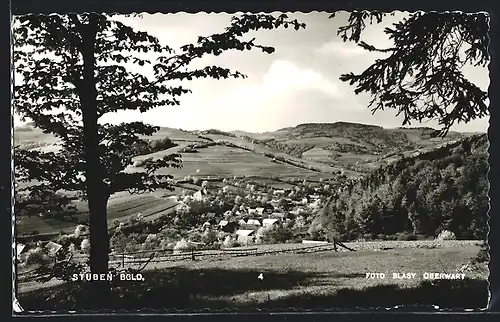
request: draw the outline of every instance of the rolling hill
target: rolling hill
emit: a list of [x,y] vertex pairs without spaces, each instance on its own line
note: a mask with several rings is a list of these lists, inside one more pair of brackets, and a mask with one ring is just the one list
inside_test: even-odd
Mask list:
[[436,237],[444,229],[452,232],[460,239],[485,239],[488,229],[487,225],[489,204],[488,192],[489,188],[488,177],[488,139],[486,134],[478,134],[454,141],[437,148],[400,159],[389,165],[380,167],[358,180],[349,182],[345,187],[333,195],[329,203],[317,220],[318,226],[312,230],[325,228],[328,232],[336,234],[344,240],[363,237],[371,238],[402,233]]
[[[141,162],[149,158],[159,158],[172,153],[181,153],[183,162],[180,169],[164,169],[165,173],[172,174],[178,181],[188,176],[205,177],[227,177],[240,176],[266,178],[264,180],[295,179],[316,181],[320,179],[334,178],[342,174],[352,178],[360,178],[373,169],[390,164],[404,156],[410,156],[430,151],[444,144],[460,140],[469,135],[451,132],[445,139],[432,138],[431,133],[435,130],[427,128],[407,128],[385,129],[378,126],[341,122],[335,123],[311,123],[264,133],[250,133],[238,131],[225,132],[214,129],[201,131],[189,131],[163,127],[148,140],[159,140],[167,137],[174,143],[172,147],[136,157],[134,164],[125,171],[142,171]],[[124,195],[110,202],[109,214],[110,220],[126,217],[138,212],[157,217],[168,213],[176,203],[166,197],[177,194],[179,190],[169,193],[164,193],[161,198],[147,194],[136,196]],[[14,129],[14,144],[26,149],[35,149],[45,151],[58,151],[59,141],[49,134],[44,133],[30,124]],[[57,222],[37,216],[19,220],[18,229],[25,233],[36,231],[46,233],[55,232],[73,228],[74,224]],[[84,217],[87,212],[86,204],[79,205],[79,217]]]

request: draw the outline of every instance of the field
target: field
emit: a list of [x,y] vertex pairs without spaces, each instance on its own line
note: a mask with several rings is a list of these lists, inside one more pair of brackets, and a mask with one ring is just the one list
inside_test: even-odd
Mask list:
[[[126,194],[121,194],[110,199],[108,209],[108,223],[117,219],[124,220],[141,212],[146,220],[152,220],[162,215],[165,215],[171,212],[177,203],[170,199],[164,198],[160,198],[152,194],[134,195],[130,195]],[[35,231],[42,235],[63,232],[68,233],[75,229],[76,224],[72,222],[59,220],[52,218],[46,218],[37,216],[19,218],[16,226],[18,235],[21,236],[29,234]],[[88,218],[88,207],[84,202],[78,203],[78,214],[74,216],[75,219],[82,220]]]
[[[387,133],[406,134],[409,142],[414,142],[416,146],[433,147],[442,141],[424,137],[422,130],[416,129],[397,129],[385,130],[357,124],[335,123],[324,125],[306,125],[307,131],[300,125],[294,128],[289,128],[267,133],[251,133],[237,132],[227,135],[215,131],[207,132],[185,131],[178,129],[162,128],[149,139],[158,139],[169,138],[178,146],[147,155],[136,157],[136,161],[148,158],[159,158],[172,153],[177,153],[190,144],[204,144],[218,142],[218,144],[199,149],[193,153],[182,153],[182,169],[162,169],[159,173],[172,175],[177,179],[182,179],[189,175],[195,177],[204,178],[209,176],[222,177],[244,176],[257,178],[254,180],[263,182],[273,178],[319,181],[321,179],[335,178],[340,172],[349,177],[358,177],[365,171],[381,164],[380,156],[374,151],[367,153],[342,152],[323,148],[335,144],[346,144],[363,147],[367,149],[373,148],[373,136],[385,144],[388,152],[395,150],[390,140],[386,140]],[[145,216],[157,217],[170,212],[175,203],[171,200],[162,200],[158,194],[131,195],[124,193],[109,201],[109,220],[125,219],[142,211]],[[18,236],[37,232],[41,234],[54,234],[62,231],[67,232],[73,229],[76,224],[36,216],[18,218],[17,225]],[[48,134],[43,133],[39,130],[26,125],[14,131],[14,143],[28,149],[36,149],[46,151],[56,151],[58,147],[58,140]],[[259,140],[271,140],[289,147],[305,145],[314,147],[303,153],[302,157],[293,156],[271,145],[264,144]],[[79,215],[75,216],[83,220],[87,214],[86,203],[78,203]],[[274,187],[290,187],[289,184],[272,181]],[[360,139],[356,131],[367,131],[366,139]],[[130,166],[126,171],[143,171],[143,168]],[[461,135],[451,133],[450,139]],[[180,193],[179,189],[170,195]]]
[[[418,241],[414,242],[348,243],[357,252],[333,252],[331,246],[314,249],[309,246],[310,252],[300,251],[305,245],[279,245],[259,246],[256,254],[247,256],[225,255],[199,258],[194,261],[190,259],[165,261],[148,265],[144,282],[122,282],[122,286],[135,294],[141,294],[135,302],[127,302],[127,296],[110,304],[110,308],[180,308],[187,309],[208,307],[213,308],[284,308],[288,307],[303,308],[362,307],[418,304],[429,305],[438,305],[442,308],[451,307],[486,307],[487,295],[487,271],[479,275],[467,275],[472,281],[467,280],[462,283],[473,283],[464,290],[454,285],[461,281],[436,281],[439,286],[426,285],[432,290],[421,291],[423,273],[455,272],[477,254],[479,247],[472,241],[460,241],[439,243]],[[57,285],[34,292],[29,292],[30,288],[28,284],[20,296],[20,302],[28,309],[35,309],[40,305],[45,308],[57,308],[58,296],[49,296],[63,290],[64,297],[79,292],[69,285]],[[392,279],[392,273],[416,273],[416,279]],[[386,279],[366,279],[366,273],[386,273]],[[465,291],[474,296],[464,298]],[[383,246],[394,249],[380,250]],[[425,245],[438,247],[429,249]],[[262,273],[262,279],[257,278]]]

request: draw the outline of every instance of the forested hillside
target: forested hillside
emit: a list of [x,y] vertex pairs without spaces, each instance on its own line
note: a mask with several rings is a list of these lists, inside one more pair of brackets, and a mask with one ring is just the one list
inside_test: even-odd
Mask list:
[[344,241],[358,238],[386,238],[400,234],[433,237],[445,229],[454,233],[458,239],[485,239],[487,232],[487,223],[489,203],[488,196],[488,141],[486,135],[475,135],[410,158],[403,158],[391,164],[381,167],[359,180],[350,182],[335,194],[318,219],[319,226],[311,229],[321,230],[327,234],[332,234]]

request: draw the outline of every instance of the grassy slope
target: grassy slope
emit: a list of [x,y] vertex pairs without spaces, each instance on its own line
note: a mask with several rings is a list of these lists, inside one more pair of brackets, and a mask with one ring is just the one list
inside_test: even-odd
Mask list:
[[[239,135],[245,135],[258,140],[264,141],[273,140],[274,142],[290,146],[299,145],[313,145],[313,148],[303,153],[302,157],[309,160],[325,163],[339,168],[355,166],[360,171],[374,168],[398,158],[389,154],[399,153],[410,154],[416,151],[434,147],[440,144],[463,137],[463,133],[450,132],[446,138],[430,138],[431,128],[408,128],[386,129],[375,126],[352,123],[338,122],[323,124],[304,124],[289,128],[285,128],[277,131],[257,134],[238,132]],[[351,151],[342,151],[335,147],[326,149],[334,143],[343,144],[348,144],[364,148],[368,153],[359,153]]]
[[[133,302],[128,302],[126,297],[116,301],[110,301],[109,306],[124,308],[163,308],[276,307],[285,308],[289,306],[308,308],[315,307],[331,308],[339,306],[353,307],[358,306],[391,306],[401,304],[436,304],[442,307],[484,307],[487,299],[486,273],[482,276],[467,276],[471,278],[479,278],[478,282],[481,286],[465,289],[466,294],[474,295],[475,301],[459,301],[465,296],[464,290],[435,287],[426,291],[414,288],[423,281],[421,277],[424,272],[454,272],[477,254],[479,247],[472,245],[450,245],[442,248],[432,249],[403,248],[376,252],[372,250],[361,250],[357,252],[342,252],[336,253],[331,251],[300,254],[288,253],[268,255],[239,257],[178,262],[173,261],[150,267],[160,269],[145,273],[145,282],[123,282],[125,291],[135,295],[129,299]],[[20,301],[26,309],[57,308],[60,300],[57,295],[45,302],[47,295],[60,293],[66,300],[70,294],[79,293],[76,289],[66,285],[60,285],[43,290],[21,294]],[[413,280],[395,280],[389,277],[394,272],[415,272],[418,277]],[[366,279],[366,273],[384,273],[389,276],[384,280]],[[261,272],[264,277],[263,281],[257,278]],[[138,299],[137,294],[142,294]]]

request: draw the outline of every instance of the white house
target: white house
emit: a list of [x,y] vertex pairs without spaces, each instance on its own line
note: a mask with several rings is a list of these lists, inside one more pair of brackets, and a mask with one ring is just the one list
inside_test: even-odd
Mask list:
[[246,222],[242,219],[241,218],[238,222],[239,225],[241,226],[246,225]]
[[46,249],[47,247],[50,256],[55,256],[57,253],[62,247],[63,246],[59,244],[51,241],[49,241],[45,246]]
[[203,190],[200,190],[195,193],[194,192],[193,198],[198,201],[202,201],[203,200],[203,196],[207,195],[207,191],[205,189],[201,189]]
[[259,207],[255,208],[255,209],[259,215],[262,215],[263,213],[265,208],[262,207]]
[[271,218],[267,218],[263,220],[263,227],[269,227],[275,224],[280,220],[278,219]]
[[261,226],[261,224],[259,220],[253,219],[249,219],[246,224],[248,225]]
[[237,241],[242,244],[245,245],[252,243],[255,237],[255,231],[253,230],[237,230],[236,233],[237,237]]
[[16,254],[18,261],[20,258],[20,256],[24,250],[26,246],[27,245],[21,244],[16,244]]
[[230,222],[226,220],[221,220],[219,223],[219,227],[221,227],[221,228],[225,226]]

